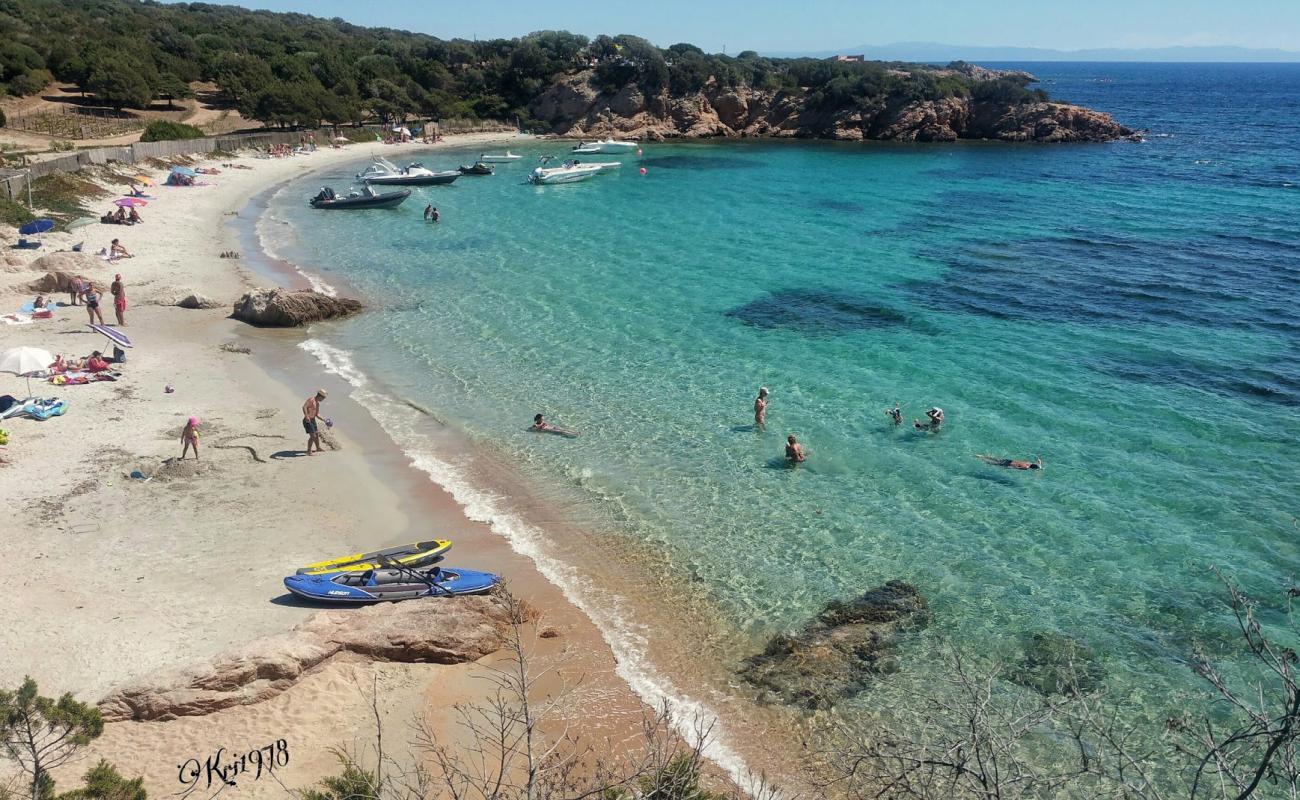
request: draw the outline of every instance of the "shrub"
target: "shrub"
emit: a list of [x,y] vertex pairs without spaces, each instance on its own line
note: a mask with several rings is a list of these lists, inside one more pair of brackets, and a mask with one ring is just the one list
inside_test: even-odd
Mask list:
[[0,129],[6,126],[7,120],[6,116],[3,110],[4,109],[0,109]]
[[197,127],[182,123],[163,120],[156,120],[149,123],[145,129],[140,139],[141,142],[150,142],[176,140],[186,140],[202,138],[207,135]]

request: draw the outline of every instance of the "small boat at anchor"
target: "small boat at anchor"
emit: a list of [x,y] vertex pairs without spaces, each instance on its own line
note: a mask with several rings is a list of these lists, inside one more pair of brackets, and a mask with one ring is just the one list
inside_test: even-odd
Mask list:
[[506,163],[521,160],[522,156],[507,151],[505,154],[480,154],[479,162],[490,163]]
[[399,168],[382,157],[376,157],[373,163],[364,172],[357,174],[357,179],[368,184],[410,186],[445,185],[454,182],[461,174],[458,170],[434,171],[425,167],[420,163],[413,163],[403,168]]
[[500,581],[499,576],[490,573],[456,568],[435,567],[427,569],[391,568],[357,570],[320,575],[291,575],[284,578],[284,585],[293,595],[320,602],[351,604],[396,601],[426,597],[447,597],[488,592]]
[[575,154],[626,154],[637,150],[640,145],[636,142],[619,141],[608,138],[593,143],[581,142],[570,151]]
[[546,166],[554,157],[544,156],[540,159],[541,164],[530,173],[527,179],[529,183],[536,185],[550,185],[571,183],[586,180],[601,172],[602,167],[571,161],[557,167],[550,167]]
[[412,194],[410,189],[384,193],[376,193],[368,184],[360,192],[354,191],[345,196],[338,196],[331,187],[323,187],[319,193],[308,202],[312,207],[318,209],[363,209],[396,208]]
[[494,167],[481,161],[471,165],[462,165],[458,168],[461,175],[494,175]]

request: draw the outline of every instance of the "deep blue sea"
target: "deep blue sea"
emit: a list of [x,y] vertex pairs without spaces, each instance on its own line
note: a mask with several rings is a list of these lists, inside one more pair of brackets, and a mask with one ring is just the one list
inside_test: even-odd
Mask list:
[[[898,578],[914,583],[931,604],[933,624],[901,645],[901,673],[879,680],[857,707],[889,707],[938,674],[942,643],[1015,661],[1032,633],[1068,634],[1096,652],[1109,685],[1132,693],[1133,714],[1161,720],[1179,691],[1197,686],[1186,659],[1197,642],[1230,665],[1239,657],[1211,564],[1269,598],[1300,568],[1300,65],[1013,64],[1038,74],[1053,97],[1099,109],[1149,133],[1145,142],[1069,146],[728,141],[648,144],[618,172],[570,186],[532,187],[520,182],[539,154],[565,152],[567,144],[520,139],[510,147],[527,158],[490,176],[422,190],[395,212],[315,213],[304,202],[320,184],[342,189],[365,162],[298,180],[276,195],[260,230],[269,249],[328,280],[341,279],[380,310],[343,325],[319,328],[307,348],[340,373],[425,470],[539,561],[600,622],[637,689],[693,700],[721,714],[724,745],[745,727],[747,689],[731,671],[773,633],[800,624],[828,602]],[[883,410],[899,401],[908,420],[937,404],[948,421],[936,436],[889,424]],[[476,152],[395,150],[392,158],[446,168],[471,161]],[[1042,473],[1019,473],[985,465],[975,455],[1044,459]],[[534,412],[583,434],[571,439],[525,433]],[[812,455],[796,470],[780,463],[785,434],[796,433]],[[772,390],[766,432],[753,431],[751,405],[758,386]],[[419,404],[443,423],[439,431],[397,398]],[[441,223],[422,224],[425,203],[439,207]]]

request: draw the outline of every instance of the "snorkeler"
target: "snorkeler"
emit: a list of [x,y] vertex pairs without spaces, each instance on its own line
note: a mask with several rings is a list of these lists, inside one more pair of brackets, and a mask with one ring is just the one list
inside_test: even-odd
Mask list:
[[1041,457],[1037,457],[1034,462],[1004,458],[1000,458],[976,453],[975,457],[988,464],[1005,468],[1024,470],[1039,470],[1043,469]]

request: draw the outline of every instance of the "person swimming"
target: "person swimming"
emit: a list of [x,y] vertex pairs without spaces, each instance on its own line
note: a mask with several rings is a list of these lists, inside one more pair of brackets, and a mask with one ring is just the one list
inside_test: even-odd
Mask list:
[[543,414],[539,413],[535,415],[533,422],[532,429],[538,431],[544,431],[550,429],[550,426],[545,422]]
[[886,409],[884,413],[890,418],[895,425],[901,425],[903,420],[901,412],[901,404],[896,402],[895,406],[891,409]]
[[914,427],[919,430],[938,431],[944,422],[944,413],[942,409],[938,407],[932,407],[925,413],[930,422],[926,423],[922,423],[918,420],[914,419]]
[[788,463],[797,463],[806,461],[806,455],[802,445],[797,440],[794,434],[789,434],[787,440],[787,444],[785,448],[785,458]]
[[976,454],[975,457],[988,464],[1005,468],[1021,470],[1043,470],[1042,458],[1037,456],[1035,461],[1031,461],[1018,460],[1007,458],[1000,458],[982,454]]

